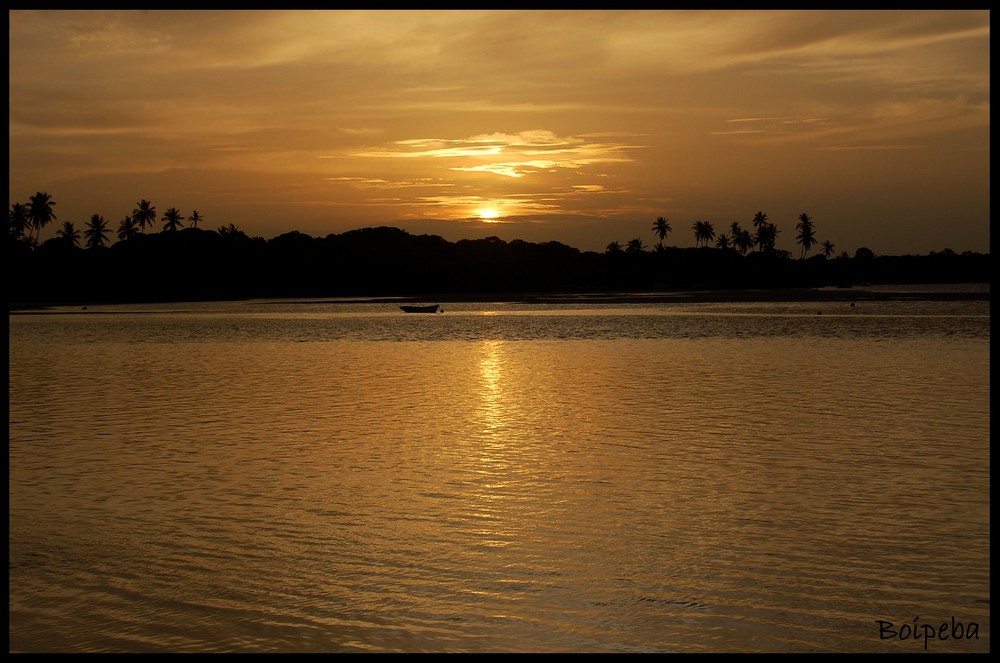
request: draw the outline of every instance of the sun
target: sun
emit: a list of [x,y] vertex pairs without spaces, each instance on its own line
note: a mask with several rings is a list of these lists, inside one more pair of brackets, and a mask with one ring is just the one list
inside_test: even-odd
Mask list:
[[499,219],[500,215],[496,209],[490,208],[484,208],[477,211],[478,216],[480,220],[487,222],[495,222]]

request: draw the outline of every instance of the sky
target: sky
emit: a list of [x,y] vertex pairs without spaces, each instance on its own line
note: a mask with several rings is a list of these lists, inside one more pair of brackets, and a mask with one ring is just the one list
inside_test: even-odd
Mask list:
[[250,235],[271,238],[292,230],[319,237],[363,227],[392,226],[453,241],[491,236],[535,242],[557,241],[589,252],[638,238],[650,249],[658,240],[651,227],[659,216],[669,220],[668,246],[695,246],[693,223],[708,220],[720,235],[735,222],[748,229],[757,210],[779,227],[777,247],[799,255],[795,226],[802,212],[813,218],[816,238],[852,255],[862,245],[881,255],[923,254],[943,250],[989,252],[990,14],[984,11],[563,10],[19,11],[9,11],[9,206],[42,191],[51,195],[57,220],[44,227],[42,241],[69,220],[80,230],[97,213],[113,232],[144,198],[162,212],[175,207],[187,218],[196,209],[207,229],[234,224]]

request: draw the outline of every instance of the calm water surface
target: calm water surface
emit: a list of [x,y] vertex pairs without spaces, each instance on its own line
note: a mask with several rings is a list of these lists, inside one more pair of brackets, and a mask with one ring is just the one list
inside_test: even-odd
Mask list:
[[51,652],[920,652],[924,639],[881,638],[877,620],[907,625],[976,624],[978,637],[928,641],[930,652],[989,652],[989,302],[886,302],[802,303],[591,305],[451,304],[442,315],[408,315],[387,303],[257,302],[92,307],[9,316],[9,650]]

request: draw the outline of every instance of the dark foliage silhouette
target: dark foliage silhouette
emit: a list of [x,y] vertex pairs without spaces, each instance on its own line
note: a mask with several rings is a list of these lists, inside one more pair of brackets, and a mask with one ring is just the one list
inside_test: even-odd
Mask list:
[[55,204],[50,195],[44,192],[38,192],[30,198],[27,209],[27,214],[30,225],[35,232],[34,242],[37,244],[40,238],[40,233],[43,227],[57,218],[52,208]]
[[659,240],[655,248],[659,251],[663,250],[664,246],[664,242],[668,234],[672,229],[668,219],[662,217],[658,217],[651,228]]
[[[816,241],[811,217],[802,213],[798,226],[802,257],[794,261],[788,252],[774,248],[778,230],[762,211],[754,215],[755,238],[733,221],[730,234],[721,233],[714,248],[707,245],[716,235],[709,221],[694,223],[698,248],[666,247],[663,242],[671,228],[663,216],[652,225],[659,240],[650,252],[639,238],[610,242],[604,252],[582,251],[558,242],[536,243],[492,237],[451,242],[435,235],[414,235],[395,227],[368,227],[318,238],[293,230],[269,240],[251,236],[232,223],[211,231],[196,226],[205,219],[195,211],[189,218],[192,227],[183,228],[181,213],[170,207],[164,215],[164,232],[143,233],[155,221],[155,208],[145,198],[119,223],[116,242],[107,247],[109,230],[103,216],[94,214],[82,233],[86,249],[79,247],[80,233],[67,221],[54,237],[39,245],[36,232],[54,218],[52,197],[39,191],[27,205],[13,203],[9,211],[7,252],[11,303],[43,303],[93,301],[122,302],[238,299],[262,297],[322,297],[531,294],[558,292],[647,291],[711,289],[809,288],[867,282],[907,283],[989,282],[990,255],[967,252],[960,255],[948,249],[928,256],[878,256],[866,246],[856,250],[853,258],[844,250],[833,260],[834,244],[826,240],[819,255],[803,259]],[[172,274],[173,278],[145,281],[121,276],[141,273]]]
[[138,225],[134,216],[125,216],[120,222],[117,232],[117,236],[120,241],[130,241],[140,234]]
[[29,232],[31,228],[31,222],[29,216],[28,207],[21,203],[14,203],[9,212],[8,236],[16,240],[23,239],[26,232]]
[[164,224],[164,231],[170,232],[174,232],[183,226],[182,215],[177,209],[172,207],[165,212],[162,220]]
[[91,218],[84,230],[83,235],[88,249],[95,249],[103,247],[108,240],[108,232],[106,222],[103,216],[95,214]]
[[[85,230],[86,243],[101,250],[81,249],[55,237],[34,251],[28,243],[8,237],[9,266],[19,276],[11,285],[11,302],[181,301],[277,297],[417,296],[435,294],[474,295],[478,294],[723,289],[801,288],[867,282],[910,283],[989,282],[989,254],[934,253],[929,256],[876,256],[868,249],[859,249],[855,256],[829,260],[821,254],[802,261],[776,253],[750,253],[745,256],[731,249],[665,247],[658,251],[641,250],[631,239],[633,249],[586,253],[558,242],[536,243],[489,238],[451,242],[435,235],[414,235],[392,227],[365,228],[319,238],[293,231],[269,240],[248,236],[236,227],[211,230],[196,228],[140,235],[104,248],[100,239],[108,231],[97,214]],[[173,278],[146,280],[121,278],[136,273],[172,274]]]
[[692,227],[696,241],[696,246],[708,246],[709,242],[715,238],[715,231],[713,225],[709,221],[699,220],[694,223]]
[[61,229],[56,232],[56,237],[66,242],[71,246],[79,246],[80,242],[80,231],[77,230],[72,222],[65,221]]
[[801,257],[804,258],[810,251],[813,245],[817,243],[814,233],[814,223],[811,217],[804,212],[799,215],[796,227],[798,234],[796,239],[797,243],[801,245],[802,249]]
[[143,199],[138,202],[136,207],[133,211],[133,217],[138,225],[141,233],[144,233],[147,226],[152,228],[156,220],[156,208],[148,201]]

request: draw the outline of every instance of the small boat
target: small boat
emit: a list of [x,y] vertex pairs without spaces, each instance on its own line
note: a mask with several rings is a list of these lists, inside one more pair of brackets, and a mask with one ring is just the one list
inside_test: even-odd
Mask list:
[[440,305],[434,304],[436,305],[422,305],[418,306],[412,305],[406,305],[398,307],[404,312],[409,313],[436,313],[441,310]]

